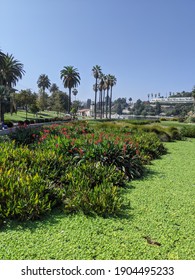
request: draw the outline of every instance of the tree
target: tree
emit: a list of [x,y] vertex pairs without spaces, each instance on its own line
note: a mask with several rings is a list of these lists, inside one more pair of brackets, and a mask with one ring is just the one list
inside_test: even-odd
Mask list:
[[53,93],[57,92],[59,89],[59,88],[54,82],[50,87],[50,92]]
[[91,103],[91,99],[87,99],[87,101],[86,108],[90,109]]
[[109,80],[110,78],[110,97],[109,112],[109,117],[111,120],[111,113],[112,99],[112,89],[114,85],[116,85],[117,80],[115,76],[114,75],[110,75]]
[[192,96],[194,100],[194,113],[195,111],[195,87],[194,85],[192,92]]
[[72,91],[73,95],[75,96],[75,100],[76,100],[76,96],[78,93],[78,91],[75,87]]
[[68,109],[68,113],[70,113],[71,105],[71,89],[78,86],[80,83],[80,79],[81,81],[80,75],[77,68],[75,68],[72,66],[64,66],[60,73],[60,77],[63,81],[64,87],[69,89]]
[[122,114],[122,108],[121,103],[118,103],[117,108],[117,114],[120,115]]
[[108,106],[109,96],[110,82],[110,74],[105,76],[105,81],[106,95],[106,118],[108,118]]
[[36,97],[32,92],[30,89],[25,89],[27,90],[21,90],[17,95],[17,99],[16,99],[18,104],[23,107],[25,108],[26,114],[26,120],[27,118],[28,107],[34,103],[36,103]]
[[47,96],[45,90],[45,89],[49,89],[51,85],[51,83],[47,75],[43,74],[41,74],[38,79],[37,84],[40,90],[40,96],[39,105],[42,110],[45,110],[47,103],[46,98],[47,100]]
[[102,74],[101,67],[98,65],[97,65],[93,67],[92,70],[93,75],[95,79],[95,83],[94,87],[95,95],[94,112],[94,117],[96,120],[97,114],[97,98],[98,84],[98,80]]
[[15,87],[20,78],[21,79],[25,72],[23,68],[23,64],[16,60],[12,54],[11,55],[0,52],[0,103],[0,119],[3,123],[4,119],[4,117],[5,103],[6,101],[10,103],[10,94],[15,91],[17,90],[13,89],[13,87]]
[[104,85],[104,77],[102,74],[99,85],[100,99],[100,116],[101,120],[103,115],[104,117],[103,106],[104,106],[103,103],[103,98],[102,93]]
[[68,107],[67,104],[68,106],[68,98],[67,94],[63,92],[58,90],[58,91],[53,92],[51,96],[49,97],[49,101],[51,110],[58,112],[56,113],[59,114],[60,112],[64,112],[67,111]]

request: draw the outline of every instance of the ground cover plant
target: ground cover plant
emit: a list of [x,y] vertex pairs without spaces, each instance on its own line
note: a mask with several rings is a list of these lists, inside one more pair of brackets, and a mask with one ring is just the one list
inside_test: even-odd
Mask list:
[[67,212],[75,212],[81,211],[86,214],[90,214],[95,213],[102,216],[119,214],[125,203],[122,198],[122,189],[126,184],[130,180],[141,177],[144,173],[144,164],[150,160],[158,157],[166,151],[159,139],[153,134],[148,137],[140,133],[140,137],[134,135],[130,132],[116,129],[107,130],[105,131],[101,128],[95,130],[85,122],[75,122],[62,125],[56,124],[37,129],[22,126],[8,136],[15,142],[7,141],[1,142],[0,171],[0,205],[0,216],[1,220],[8,218],[24,220],[31,219],[36,219],[56,207],[59,207]]
[[[189,141],[181,141],[166,143],[168,153],[160,159],[153,161],[151,165],[147,167],[150,171],[147,176],[141,179],[129,182],[129,185],[123,191],[123,195],[127,201],[130,201],[130,207],[126,207],[123,215],[104,218],[100,216],[93,216],[85,215],[80,212],[66,215],[62,211],[56,210],[40,220],[36,221],[19,222],[15,220],[6,220],[3,227],[0,230],[0,259],[85,259],[89,260],[96,259],[144,259],[157,259],[161,260],[170,259],[181,259],[186,260],[195,258],[194,223],[195,225],[195,206],[194,202],[195,192],[194,184],[195,180],[194,168],[195,164],[195,139]],[[149,240],[153,240],[156,244],[152,245]]]

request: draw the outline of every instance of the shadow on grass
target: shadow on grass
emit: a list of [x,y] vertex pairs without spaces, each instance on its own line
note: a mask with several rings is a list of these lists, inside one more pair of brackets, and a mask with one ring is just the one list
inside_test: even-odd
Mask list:
[[94,219],[94,220],[98,218],[108,220],[119,220],[124,219],[130,221],[133,219],[133,215],[129,213],[132,209],[129,204],[128,202],[124,202],[119,212],[113,215],[98,215],[95,213],[90,213],[84,214],[83,212],[67,213],[60,209],[54,209],[49,213],[46,214],[35,220],[22,221],[9,219],[4,220],[3,225],[0,226],[0,234],[1,232],[16,231],[23,231],[28,230],[32,233],[33,233],[38,229],[44,227],[49,228],[54,226],[61,222],[60,221],[60,220],[65,218],[65,217],[69,218],[73,218],[78,215],[82,215],[90,219]]
[[9,219],[5,220],[3,225],[0,229],[0,232],[4,232],[12,230],[16,231],[25,230],[29,230],[33,233],[35,230],[44,226],[53,226],[59,222],[59,220],[65,216],[64,212],[61,212],[63,211],[59,209],[55,209],[51,211],[51,212],[44,215],[39,218],[40,219],[34,220],[22,221]]

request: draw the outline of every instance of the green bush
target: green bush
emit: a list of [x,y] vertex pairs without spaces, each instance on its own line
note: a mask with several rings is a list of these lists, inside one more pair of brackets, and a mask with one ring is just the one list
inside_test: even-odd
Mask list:
[[187,126],[183,126],[181,129],[181,135],[184,137],[195,138],[195,126],[191,125]]
[[[40,134],[40,128],[38,128],[26,127],[22,125],[23,126],[16,127],[15,131],[14,131],[9,134],[9,138],[12,140],[14,140],[16,144],[23,145],[28,145],[33,143],[38,140],[38,138]],[[33,137],[36,135],[38,137]]]
[[34,219],[39,217],[43,214],[51,209],[51,202],[49,199],[49,194],[47,191],[47,189],[49,182],[46,181],[37,174],[33,175],[18,172],[14,169],[11,168],[0,173],[0,213],[3,218],[16,218],[21,220]]
[[77,164],[71,164],[71,158],[57,153],[55,150],[46,150],[42,147],[35,149],[30,149],[26,146],[15,147],[13,142],[7,143],[0,144],[2,152],[0,156],[0,217],[7,218],[12,218],[21,220],[34,219],[38,218],[45,213],[49,211],[54,207],[64,205],[65,211],[82,211],[85,213],[96,213],[100,215],[113,214],[120,210],[121,199],[119,187],[124,186],[126,177],[124,173],[114,166],[104,166],[99,162],[86,162]]
[[148,163],[152,160],[158,158],[162,155],[166,153],[166,149],[163,144],[159,139],[155,133],[148,133],[139,131],[141,132],[138,133],[133,135],[133,140],[136,141],[137,144],[139,148],[140,154],[141,155],[144,162],[144,163]]
[[84,212],[85,214],[94,213],[105,216],[118,213],[120,210],[122,205],[121,192],[120,188],[117,186],[124,184],[124,174],[118,170],[115,166],[104,166],[99,163],[86,162],[68,171],[62,179],[64,191],[64,204],[65,210],[69,212],[80,211]]

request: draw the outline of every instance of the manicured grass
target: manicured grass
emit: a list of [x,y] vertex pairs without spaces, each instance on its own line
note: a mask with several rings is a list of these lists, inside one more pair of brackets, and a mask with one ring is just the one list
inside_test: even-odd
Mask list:
[[[14,122],[27,120],[26,119],[26,111],[24,110],[18,110],[17,114],[15,113],[12,114],[8,113],[5,114],[5,121],[10,121]],[[28,112],[27,114],[27,118],[28,120],[33,119],[46,118],[50,118],[57,117],[57,113],[53,111],[42,111],[44,112],[39,112],[36,118],[36,115]],[[64,114],[63,115],[64,117]]]
[[[103,218],[95,216],[88,217],[81,214],[69,215],[65,216],[63,213],[55,212],[42,220],[34,222],[30,221],[25,223],[9,222],[0,230],[0,259],[95,259],[195,259],[195,241],[194,236],[195,214],[195,175],[194,171],[195,161],[195,139],[187,141],[166,143],[169,153],[161,159],[153,161],[153,164],[148,167],[150,172],[144,179],[131,182],[129,188],[125,189],[124,193],[127,203],[130,202],[130,206],[126,206],[124,210],[124,215],[120,217]],[[161,244],[161,246],[148,244],[144,236],[148,236],[155,241]]]

